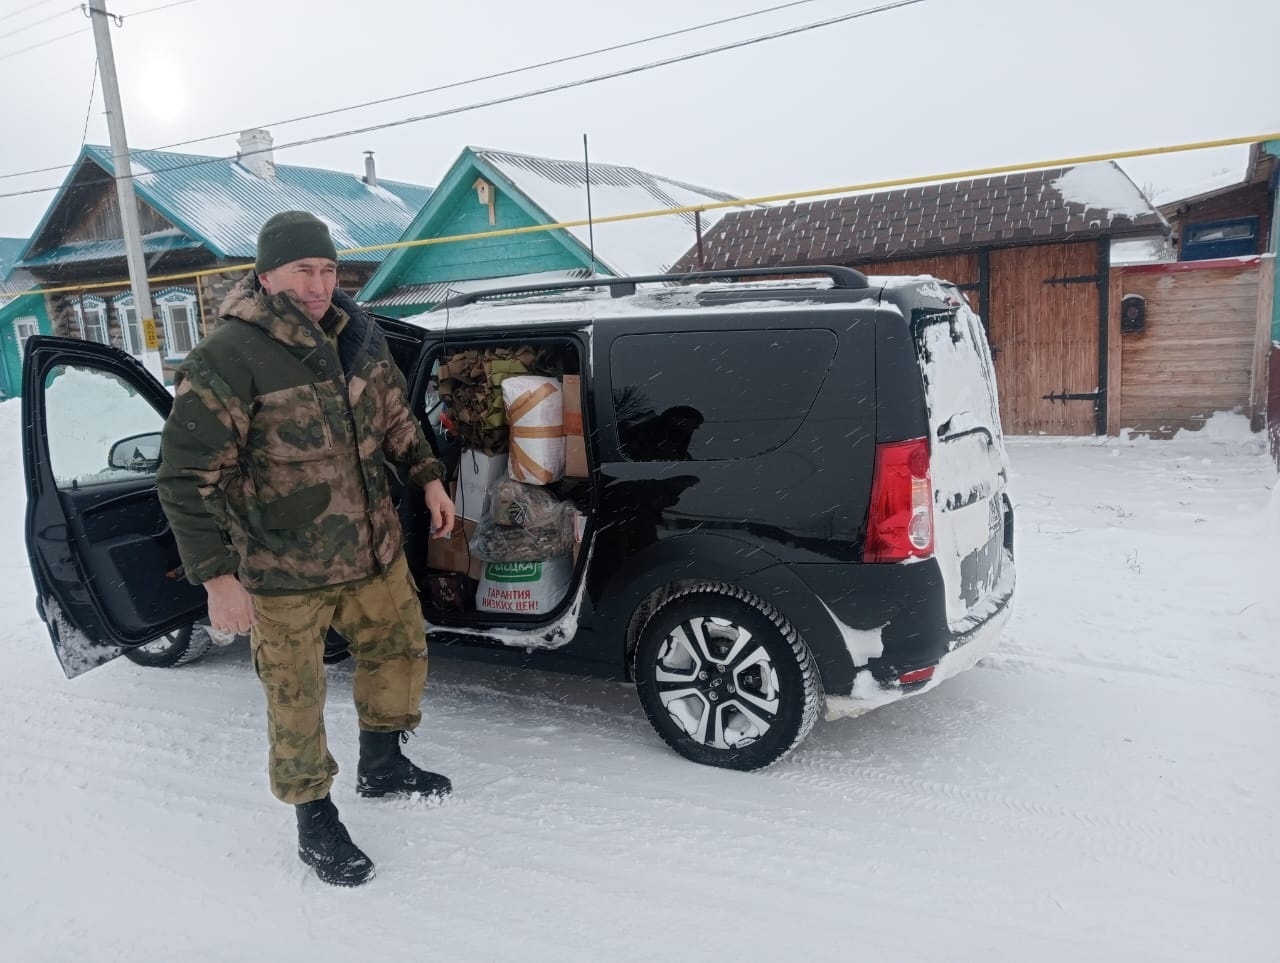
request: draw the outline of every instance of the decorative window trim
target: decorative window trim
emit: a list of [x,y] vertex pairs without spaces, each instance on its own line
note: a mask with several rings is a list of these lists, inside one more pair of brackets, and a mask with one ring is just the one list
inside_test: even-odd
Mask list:
[[[84,340],[104,344],[110,343],[106,300],[96,295],[88,295],[81,298],[73,298],[72,305],[78,326],[80,337]],[[96,314],[100,320],[101,332],[101,338],[90,337],[90,325],[86,317],[88,313]]]
[[[133,294],[127,293],[112,298],[112,304],[115,309],[120,327],[124,349],[129,353],[138,356],[142,355],[144,351],[142,332]],[[133,321],[131,326],[125,312],[133,312]]]
[[[200,339],[198,301],[194,291],[183,288],[170,288],[159,293],[154,299],[163,324],[165,343],[165,356],[169,358],[183,358]],[[186,327],[189,338],[181,339],[190,343],[180,348],[180,339],[176,336],[180,326]],[[175,318],[175,309],[186,308],[187,320],[183,322]]]
[[[14,335],[18,348],[19,361],[25,356],[25,344],[29,338],[38,334],[40,329],[38,318],[33,315],[16,317],[13,322]],[[25,323],[29,323],[32,329],[29,333],[24,336],[21,328]]]

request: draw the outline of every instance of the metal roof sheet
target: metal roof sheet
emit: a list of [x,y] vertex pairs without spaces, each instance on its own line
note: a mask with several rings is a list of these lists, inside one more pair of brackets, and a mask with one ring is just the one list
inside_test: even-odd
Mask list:
[[[123,238],[112,239],[77,242],[60,245],[23,261],[24,268],[39,267],[52,265],[121,259],[127,257]],[[198,250],[204,246],[202,242],[178,231],[169,230],[143,236],[143,254],[156,254],[180,250]]]
[[[382,179],[372,188],[358,176],[337,171],[288,165],[275,165],[274,177],[259,177],[235,159],[161,151],[137,150],[130,152],[136,191],[140,198],[221,259],[252,258],[260,226],[272,215],[288,210],[309,210],[327,223],[339,250],[396,242],[431,194],[429,187]],[[115,172],[109,148],[87,144],[82,153],[110,174]],[[386,257],[386,251],[362,253],[355,260],[379,262]]]
[[[567,230],[586,249],[593,243],[598,261],[620,276],[664,273],[696,241],[694,212],[680,214],[594,225],[593,230],[584,225]],[[476,147],[468,150],[496,170],[555,222],[587,219],[587,166],[583,161],[561,160]],[[682,182],[630,167],[590,162],[591,214],[596,218],[737,199],[731,194]],[[700,215],[704,232],[724,215],[724,208]]]

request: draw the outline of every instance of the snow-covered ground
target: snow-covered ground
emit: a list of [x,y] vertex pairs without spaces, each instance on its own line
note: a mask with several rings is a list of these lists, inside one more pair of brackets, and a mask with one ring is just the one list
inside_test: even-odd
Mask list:
[[244,649],[232,646],[182,670],[146,670],[121,660],[69,683],[62,676],[37,616],[24,552],[17,402],[0,403],[3,570],[0,693],[0,958],[7,961],[96,961],[610,960],[1123,961],[1259,961],[1280,959],[1272,907],[1280,887],[1280,592],[1280,495],[1260,442],[1231,417],[1172,441],[1012,440],[1020,587],[1016,614],[995,657],[935,691],[855,719],[820,726],[796,754],[765,772],[741,775],[692,765],[675,756],[652,734],[629,686],[435,658],[415,758],[452,776],[457,793],[443,805],[358,800],[352,788],[356,737],[348,668],[333,669],[328,717],[333,749],[344,767],[334,794],[348,827],[379,865],[377,879],[357,891],[327,888],[295,859],[292,813],[268,795],[262,699]]

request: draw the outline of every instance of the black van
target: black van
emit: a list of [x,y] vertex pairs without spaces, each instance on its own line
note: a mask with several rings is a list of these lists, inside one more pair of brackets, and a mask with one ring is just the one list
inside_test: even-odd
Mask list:
[[[992,361],[982,325],[955,287],[932,278],[870,278],[845,267],[805,267],[802,272],[752,268],[749,283],[728,271],[698,277],[612,278],[466,295],[409,321],[379,318],[409,385],[413,405],[442,457],[453,466],[460,522],[452,540],[431,540],[421,498],[399,498],[408,555],[435,643],[538,667],[633,679],[649,720],[668,745],[694,761],[737,769],[766,767],[800,743],[824,706],[828,717],[853,715],[936,685],[989,652],[1008,616],[1014,588],[1013,517]],[[27,342],[23,388],[24,455],[28,485],[27,542],[40,610],[69,678],[126,652],[139,661],[166,664],[193,657],[207,641],[203,590],[187,584],[154,485],[160,427],[172,397],[134,358],[115,349],[74,339],[35,337]],[[465,422],[513,357],[560,398],[561,427],[507,433]],[[565,440],[568,463],[513,484],[514,463],[529,464],[522,437]],[[547,528],[518,530],[535,515]]]

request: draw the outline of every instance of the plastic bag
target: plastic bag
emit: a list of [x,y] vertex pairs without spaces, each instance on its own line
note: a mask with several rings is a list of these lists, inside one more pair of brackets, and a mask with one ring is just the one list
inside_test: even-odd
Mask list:
[[574,518],[577,510],[573,503],[560,501],[544,488],[502,479],[493,486],[489,494],[489,506],[470,543],[472,553],[485,560],[498,562],[539,561],[570,554],[574,545]]

